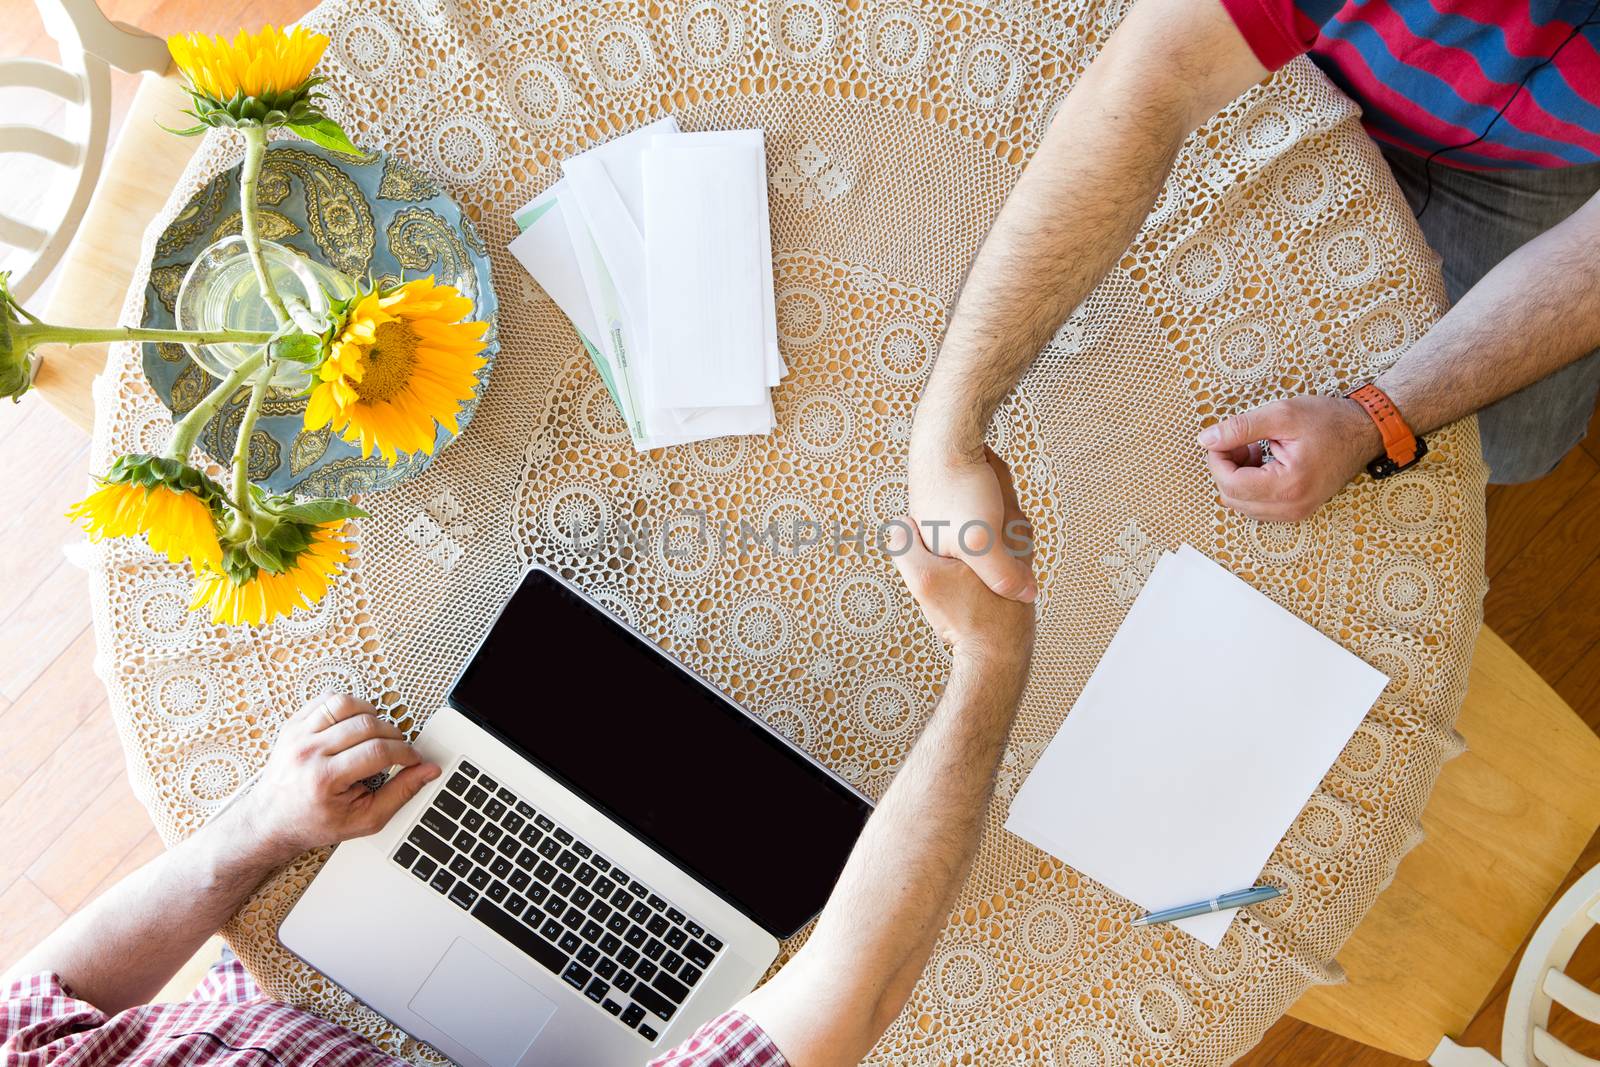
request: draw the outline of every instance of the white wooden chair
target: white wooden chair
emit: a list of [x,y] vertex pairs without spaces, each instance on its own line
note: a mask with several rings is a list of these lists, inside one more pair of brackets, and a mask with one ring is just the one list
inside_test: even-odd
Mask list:
[[109,133],[111,102],[109,69],[163,72],[171,61],[164,40],[109,21],[92,0],[35,0],[47,33],[60,45],[60,64],[26,58],[0,60],[0,89],[34,89],[50,94],[65,104],[64,129],[60,132],[25,124],[0,124],[0,153],[29,155],[66,169],[69,194],[64,212],[54,220],[23,220],[0,212],[0,243],[32,256],[11,278],[10,289],[19,300],[30,297],[57,265],[81,222],[101,173]]
[[1553,1004],[1558,1004],[1589,1022],[1600,1026],[1600,995],[1566,975],[1565,969],[1585,935],[1600,923],[1600,866],[1590,870],[1564,894],[1537,928],[1519,965],[1510,990],[1502,1035],[1501,1060],[1481,1049],[1461,1047],[1445,1036],[1428,1060],[1433,1067],[1600,1067],[1600,1061],[1576,1052],[1547,1031]]

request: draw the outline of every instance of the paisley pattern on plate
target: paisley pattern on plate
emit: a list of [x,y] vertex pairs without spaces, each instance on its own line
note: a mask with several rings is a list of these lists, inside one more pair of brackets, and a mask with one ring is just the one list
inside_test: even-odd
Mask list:
[[[357,279],[389,284],[431,274],[474,300],[475,317],[491,323],[484,354],[488,362],[479,374],[480,397],[498,351],[497,303],[483,243],[462,211],[423,171],[399,158],[376,150],[363,159],[349,158],[300,141],[282,141],[269,146],[259,184],[262,235]],[[358,494],[391,487],[425,470],[432,456],[413,454],[391,468],[378,454],[362,458],[359,447],[325,431],[308,433],[303,426],[304,398],[276,389],[268,398],[250,445],[250,476],[274,492]],[[235,166],[210,179],[191,198],[157,240],[144,297],[142,321],[146,327],[172,327],[177,291],[190,264],[209,244],[240,232],[239,167]],[[143,345],[143,372],[173,416],[181,417],[214,387],[217,381],[176,344]],[[231,455],[248,393],[243,389],[229,399],[199,437],[200,448],[221,462]],[[475,396],[458,416],[463,431],[478,405]],[[434,454],[455,436],[440,426]]]

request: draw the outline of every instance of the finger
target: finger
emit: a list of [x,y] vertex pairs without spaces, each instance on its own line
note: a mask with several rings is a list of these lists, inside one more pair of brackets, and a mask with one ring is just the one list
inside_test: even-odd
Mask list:
[[1225,496],[1221,498],[1225,506],[1249,518],[1262,522],[1297,522],[1302,516],[1296,514],[1289,507],[1282,505],[1240,500]]
[[319,720],[324,728],[328,723],[328,714],[326,707],[339,698],[339,694],[330,690],[323,692],[303,705],[288,719],[288,723],[303,723],[314,727]]
[[1201,431],[1196,440],[1200,446],[1212,451],[1226,452],[1258,441],[1292,433],[1294,428],[1292,409],[1285,401],[1274,401],[1265,405],[1239,413]]
[[1281,494],[1281,467],[1274,465],[1255,467],[1237,465],[1224,454],[1212,452],[1206,455],[1206,462],[1219,489],[1221,495],[1244,501],[1267,504],[1273,503]]
[[945,561],[930,552],[924,543],[911,516],[903,516],[886,523],[885,536],[885,547],[910,592],[920,601],[936,568]]
[[375,832],[387,824],[389,820],[427,784],[439,776],[442,770],[438,765],[430,763],[417,763],[403,769],[370,796],[373,825],[370,832]]
[[1001,536],[1005,551],[1015,558],[1031,558],[1033,543],[1033,531],[1031,522],[1021,508],[1015,489],[1014,482],[1009,466],[986,446],[985,458],[994,472],[1001,489],[1004,515]]
[[318,732],[317,741],[322,751],[330,755],[345,751],[364,741],[376,738],[385,738],[405,741],[405,734],[391,723],[379,716],[370,712],[364,712],[342,720]]
[[992,551],[979,555],[963,555],[962,559],[979,577],[992,592],[999,596],[1024,603],[1033,603],[1037,596],[1037,587],[1028,561],[1003,551]]
[[1252,443],[1233,449],[1225,454],[1236,466],[1261,466],[1263,461],[1263,451],[1259,442]]
[[341,721],[357,715],[375,713],[376,709],[371,704],[350,695],[326,692],[305,706],[293,721],[301,721],[313,732],[320,732],[329,728]]
[[1243,501],[1224,495],[1219,498],[1223,504],[1230,509],[1249,518],[1265,521],[1261,511],[1262,506],[1254,502]]
[[[957,544],[963,559],[996,595],[1026,603],[1033,603],[1037,597],[1037,587],[1029,559],[1005,550],[997,538],[991,538],[980,552],[975,544],[964,545],[958,535]],[[1003,503],[1003,522],[1008,530],[1013,522],[1027,523],[1016,495],[1014,479],[1008,466],[993,450],[985,446],[985,459],[993,470],[1001,491]],[[1031,526],[1026,539],[1031,546]]]
[[408,767],[422,761],[413,747],[401,741],[385,738],[372,738],[329,758],[330,773],[337,788],[344,789],[355,783],[380,773],[394,766]]
[[1009,467],[987,444],[984,448],[984,458],[992,470],[1000,487],[1003,501],[1008,515],[1014,512],[1020,516],[1021,510],[1017,500],[1013,476]]

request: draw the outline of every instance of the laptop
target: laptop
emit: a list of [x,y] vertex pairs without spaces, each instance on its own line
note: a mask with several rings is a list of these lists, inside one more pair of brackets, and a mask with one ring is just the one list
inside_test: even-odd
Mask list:
[[470,1067],[639,1065],[676,1044],[752,989],[777,956],[779,940],[797,932],[822,908],[872,808],[868,799],[550,570],[535,567],[523,579],[414,745],[444,770],[378,834],[340,845],[277,930],[283,946],[408,1033]]

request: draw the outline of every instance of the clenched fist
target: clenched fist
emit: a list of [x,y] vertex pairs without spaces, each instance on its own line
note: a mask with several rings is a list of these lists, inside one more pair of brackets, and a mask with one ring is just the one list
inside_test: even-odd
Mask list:
[[[1305,518],[1333,496],[1383,450],[1382,437],[1375,424],[1358,403],[1348,398],[1306,395],[1264,404],[1201,431],[1197,443],[1207,451],[1206,461],[1226,506],[1258,520],[1293,521]],[[1270,458],[1262,453],[1261,441],[1269,444]]]

